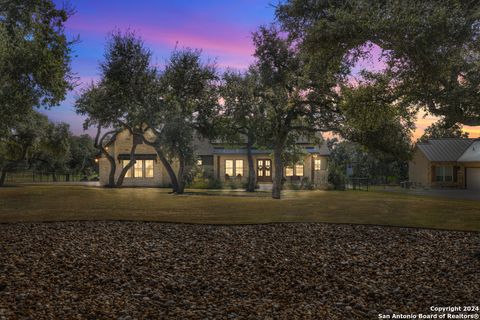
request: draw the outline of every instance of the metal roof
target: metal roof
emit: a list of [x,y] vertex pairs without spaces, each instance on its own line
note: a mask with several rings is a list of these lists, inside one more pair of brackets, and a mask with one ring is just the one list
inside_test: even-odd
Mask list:
[[429,161],[457,161],[468,148],[475,140],[474,139],[454,138],[443,138],[441,139],[431,139],[426,142],[418,143],[417,145],[418,149],[422,151]]
[[[304,151],[307,153],[314,154],[318,154],[324,156],[328,156],[330,155],[330,151],[326,143],[322,143],[321,147],[316,146],[314,147],[310,147],[306,146]],[[247,152],[246,148],[235,149],[225,148],[221,148],[215,147],[213,151],[214,154],[246,154]],[[270,154],[274,151],[271,150],[261,149],[253,149],[251,154]]]
[[467,149],[461,156],[458,160],[460,162],[480,162],[480,140],[475,140]]

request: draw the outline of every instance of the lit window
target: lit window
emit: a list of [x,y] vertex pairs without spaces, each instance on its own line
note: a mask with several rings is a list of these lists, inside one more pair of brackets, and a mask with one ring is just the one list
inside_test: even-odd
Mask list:
[[295,175],[298,176],[303,176],[304,174],[304,166],[300,164],[297,164],[295,167]]
[[202,166],[203,164],[203,163],[202,159],[198,159],[197,162],[197,166]]
[[136,161],[136,163],[134,165],[134,177],[137,178],[142,178],[143,176],[143,161]]
[[435,166],[435,171],[436,181],[439,182],[452,182],[453,180],[453,167],[451,166],[437,166],[436,168]]
[[145,160],[145,178],[153,178],[154,176],[154,161],[152,160]]
[[[125,175],[125,178],[131,178],[132,176],[132,169],[131,169],[127,171]],[[130,161],[131,160],[122,160],[122,168],[128,167],[127,166]]]
[[315,159],[314,162],[314,170],[319,171],[317,170],[321,170],[322,164],[322,163],[321,159]]
[[234,161],[232,160],[226,160],[225,163],[225,175],[230,177],[234,175]]
[[242,177],[243,175],[243,160],[236,160],[235,163],[235,175],[238,177]]
[[271,161],[269,160],[265,160],[265,176],[269,177],[271,174]]
[[288,178],[289,177],[293,176],[294,172],[293,169],[294,168],[289,166],[285,168],[285,174]]

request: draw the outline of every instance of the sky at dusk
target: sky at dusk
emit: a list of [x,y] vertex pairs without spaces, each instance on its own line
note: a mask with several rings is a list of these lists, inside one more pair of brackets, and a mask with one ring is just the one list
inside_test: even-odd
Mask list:
[[[80,42],[75,44],[72,68],[78,78],[79,85],[74,91],[69,93],[65,101],[59,106],[43,112],[54,122],[68,122],[75,134],[83,133],[83,118],[75,114],[74,102],[80,91],[82,86],[98,79],[99,71],[98,66],[103,57],[105,42],[110,31],[131,29],[144,40],[147,47],[152,50],[155,64],[161,66],[176,46],[202,49],[205,57],[216,61],[218,67],[223,70],[229,67],[241,70],[246,68],[253,60],[253,47],[250,34],[259,26],[274,21],[274,8],[270,5],[277,2],[269,0],[239,0],[233,1],[215,0],[195,1],[177,0],[173,1],[153,0],[132,1],[128,0],[71,0],[70,4],[76,12],[66,23],[66,31],[69,38],[79,37]],[[417,123],[418,129],[414,136],[419,136],[434,119],[420,117]],[[369,61],[364,61],[359,67],[375,68],[379,62],[374,58]],[[480,136],[480,129],[467,128],[473,138]],[[62,6],[64,1],[54,0],[57,6]]]

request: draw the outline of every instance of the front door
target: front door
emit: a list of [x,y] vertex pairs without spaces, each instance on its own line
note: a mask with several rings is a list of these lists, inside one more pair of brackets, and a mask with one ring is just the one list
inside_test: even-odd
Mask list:
[[269,159],[257,159],[257,181],[260,182],[270,182],[272,181],[271,174],[271,160]]

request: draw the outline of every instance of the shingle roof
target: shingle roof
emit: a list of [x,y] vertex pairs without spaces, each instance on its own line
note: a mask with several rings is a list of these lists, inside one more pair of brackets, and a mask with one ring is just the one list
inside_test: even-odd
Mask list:
[[426,142],[418,143],[417,145],[418,149],[424,153],[428,160],[433,161],[457,161],[468,148],[475,140],[474,139],[452,138],[445,138],[441,139],[431,139]]

